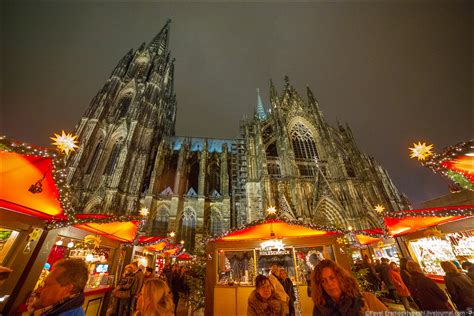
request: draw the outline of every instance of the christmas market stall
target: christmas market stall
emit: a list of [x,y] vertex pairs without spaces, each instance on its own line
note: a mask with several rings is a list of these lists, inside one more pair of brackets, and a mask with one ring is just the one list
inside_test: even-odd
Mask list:
[[351,254],[354,261],[358,259],[362,260],[365,255],[376,260],[386,258],[393,262],[399,263],[399,251],[395,239],[387,235],[382,228],[371,229],[361,230],[354,232],[356,243],[354,243],[356,250]]
[[[122,273],[124,265],[130,261],[130,255],[134,247],[141,218],[137,216],[114,216],[102,214],[76,214],[69,221],[53,222],[49,223],[49,229],[54,230],[57,234],[46,261],[47,265],[51,267],[58,260],[64,258],[76,258],[84,260],[88,266],[90,274],[85,291],[86,299],[83,306],[86,315],[100,315],[103,307],[107,305],[111,293]],[[48,272],[44,270],[42,275],[37,282],[37,287]]]
[[474,205],[464,205],[460,206],[450,206],[412,210],[408,210],[392,213],[385,217],[385,223],[390,234],[400,240],[405,247],[406,256],[410,256],[419,262],[424,272],[434,279],[441,282],[444,272],[440,265],[440,261],[453,261],[456,265],[466,261],[474,262]]
[[54,139],[60,152],[10,140],[4,137],[0,139],[0,264],[13,270],[0,291],[0,313],[7,314],[21,310],[34,289],[38,287],[56,260],[66,257],[82,258],[87,263],[91,272],[86,291],[86,302],[84,306],[87,315],[99,315],[104,294],[111,291],[114,280],[113,275],[120,275],[120,262],[123,258],[122,245],[133,245],[136,237],[137,227],[143,218],[136,216],[115,216],[95,214],[76,214],[71,206],[69,189],[66,183],[65,157],[74,147],[74,137],[63,132]]
[[258,220],[236,229],[210,239],[207,246],[206,254],[207,258],[206,271],[206,303],[205,311],[206,315],[246,315],[248,297],[255,288],[255,277],[260,274],[268,275],[271,265],[276,264],[287,270],[289,276],[295,286],[295,291],[297,298],[295,309],[301,311],[303,315],[312,315],[313,302],[307,293],[307,280],[315,265],[324,258],[333,259],[346,268],[350,267],[348,256],[342,246],[345,232],[332,227],[313,224],[296,220],[280,219],[271,216],[263,220]]
[[44,251],[44,246],[52,243],[56,236],[47,229],[48,222],[52,220],[57,221],[66,221],[72,213],[69,197],[69,193],[65,178],[63,155],[53,150],[10,140],[4,137],[0,137],[0,265],[12,268],[12,272],[0,290],[0,313],[6,314],[10,310],[14,310],[19,303],[26,301],[29,292],[33,289],[35,280],[39,277],[49,252]]

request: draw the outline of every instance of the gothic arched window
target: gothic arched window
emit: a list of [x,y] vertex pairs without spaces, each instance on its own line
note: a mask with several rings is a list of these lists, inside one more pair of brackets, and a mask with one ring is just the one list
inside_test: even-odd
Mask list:
[[125,116],[129,108],[133,97],[133,93],[129,91],[120,98],[120,99],[117,103],[117,108],[118,114],[119,112],[118,118],[121,118]]
[[208,187],[207,194],[209,195],[215,190],[219,192],[220,190],[220,170],[218,163],[215,161],[208,166]]
[[153,236],[165,236],[167,232],[169,219],[169,213],[168,209],[164,206],[162,206],[157,212],[155,219],[153,222],[152,233]]
[[218,234],[222,232],[222,220],[220,212],[217,210],[213,209],[211,212],[210,223],[209,230],[212,235],[214,235]]
[[96,166],[98,162],[102,148],[103,143],[103,139],[100,139],[96,146],[93,154],[86,171],[86,174],[90,174]]
[[191,250],[194,249],[194,239],[196,227],[196,214],[194,210],[193,209],[188,207],[184,211],[181,220],[181,226],[180,239],[185,241],[185,247]]
[[302,124],[298,122],[293,127],[291,131],[291,136],[294,153],[297,160],[299,159],[304,160],[309,160],[314,161],[315,158],[319,158],[318,157],[315,141],[314,143],[314,137],[309,129]]
[[273,142],[267,146],[266,150],[266,154],[267,158],[274,158],[278,157],[277,147],[276,146],[276,142]]
[[352,162],[351,161],[349,158],[345,158],[343,159],[347,174],[350,177],[355,177],[355,173]]
[[188,180],[187,191],[191,188],[195,189],[193,190],[198,190],[199,170],[199,163],[197,159],[198,158],[193,158],[190,162],[191,166],[189,171]]
[[111,175],[114,169],[118,159],[122,145],[121,143],[121,139],[119,139],[114,145],[111,151],[108,162],[104,171],[104,174],[107,175]]

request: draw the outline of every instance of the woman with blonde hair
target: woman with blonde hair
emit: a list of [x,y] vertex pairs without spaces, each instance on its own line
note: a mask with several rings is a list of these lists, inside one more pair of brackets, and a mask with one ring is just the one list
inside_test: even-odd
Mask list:
[[446,274],[445,274],[444,278],[447,289],[452,301],[456,306],[458,310],[465,311],[474,309],[474,281],[469,278],[465,273],[461,273],[453,263],[449,261],[442,261],[440,264]]
[[388,311],[388,308],[371,293],[361,291],[359,285],[354,277],[346,270],[331,260],[325,259],[320,262],[315,268],[311,278],[311,288],[312,298],[314,302],[313,316],[320,315],[326,316],[347,315],[364,315],[368,311]]
[[144,283],[137,302],[137,310],[134,316],[174,316],[174,307],[172,295],[170,290],[166,282],[158,278],[150,278],[152,279],[147,279]]

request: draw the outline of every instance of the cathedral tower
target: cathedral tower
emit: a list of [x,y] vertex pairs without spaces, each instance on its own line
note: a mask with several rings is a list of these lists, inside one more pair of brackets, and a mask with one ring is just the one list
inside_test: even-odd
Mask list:
[[93,99],[88,109],[76,127],[76,133],[79,137],[81,148],[68,159],[69,168],[68,179],[74,195],[73,206],[79,213],[94,213],[129,214],[138,210],[140,197],[144,196],[148,189],[159,145],[164,138],[174,134],[176,110],[176,98],[173,87],[174,60],[170,56],[168,49],[170,20],[148,45],[144,43],[135,51],[131,50],[121,59],[104,85]]
[[349,127],[338,124],[337,129],[328,125],[311,90],[307,87],[307,102],[302,99],[286,77],[284,91],[279,96],[272,82],[270,86],[270,96],[271,110],[269,114],[264,110],[258,95],[255,119],[245,122],[243,130],[247,150],[248,174],[246,182],[247,211],[242,217],[249,221],[264,217],[263,211],[270,206],[277,206],[288,219],[303,219],[347,228],[351,226],[355,229],[363,229],[382,226],[374,211],[375,205],[381,204],[389,211],[409,208],[406,198],[400,194],[385,171],[376,161],[359,150]]

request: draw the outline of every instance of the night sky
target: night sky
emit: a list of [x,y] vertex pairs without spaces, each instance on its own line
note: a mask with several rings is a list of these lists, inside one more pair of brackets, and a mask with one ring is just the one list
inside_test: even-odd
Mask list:
[[281,92],[286,74],[290,77],[290,82],[306,101],[306,84],[312,89],[328,122],[334,126],[337,119],[349,124],[361,150],[372,156],[387,169],[395,184],[415,204],[448,193],[447,185],[451,183],[408,157],[408,148],[417,140],[433,143],[436,151],[473,137],[472,32],[473,7],[470,1],[415,2],[407,1],[309,3],[174,3],[91,2],[79,1],[49,2],[1,1],[1,112],[0,133],[12,138],[39,145],[48,145],[50,135],[63,129],[72,131],[94,96],[103,85],[120,59],[130,48],[137,49],[141,43],[150,41],[168,19],[172,18],[170,48],[175,62],[175,88],[178,100],[177,135],[225,138],[233,138],[239,135],[239,122],[244,115],[252,116],[256,102],[256,88],[260,88],[267,109],[270,77]]

